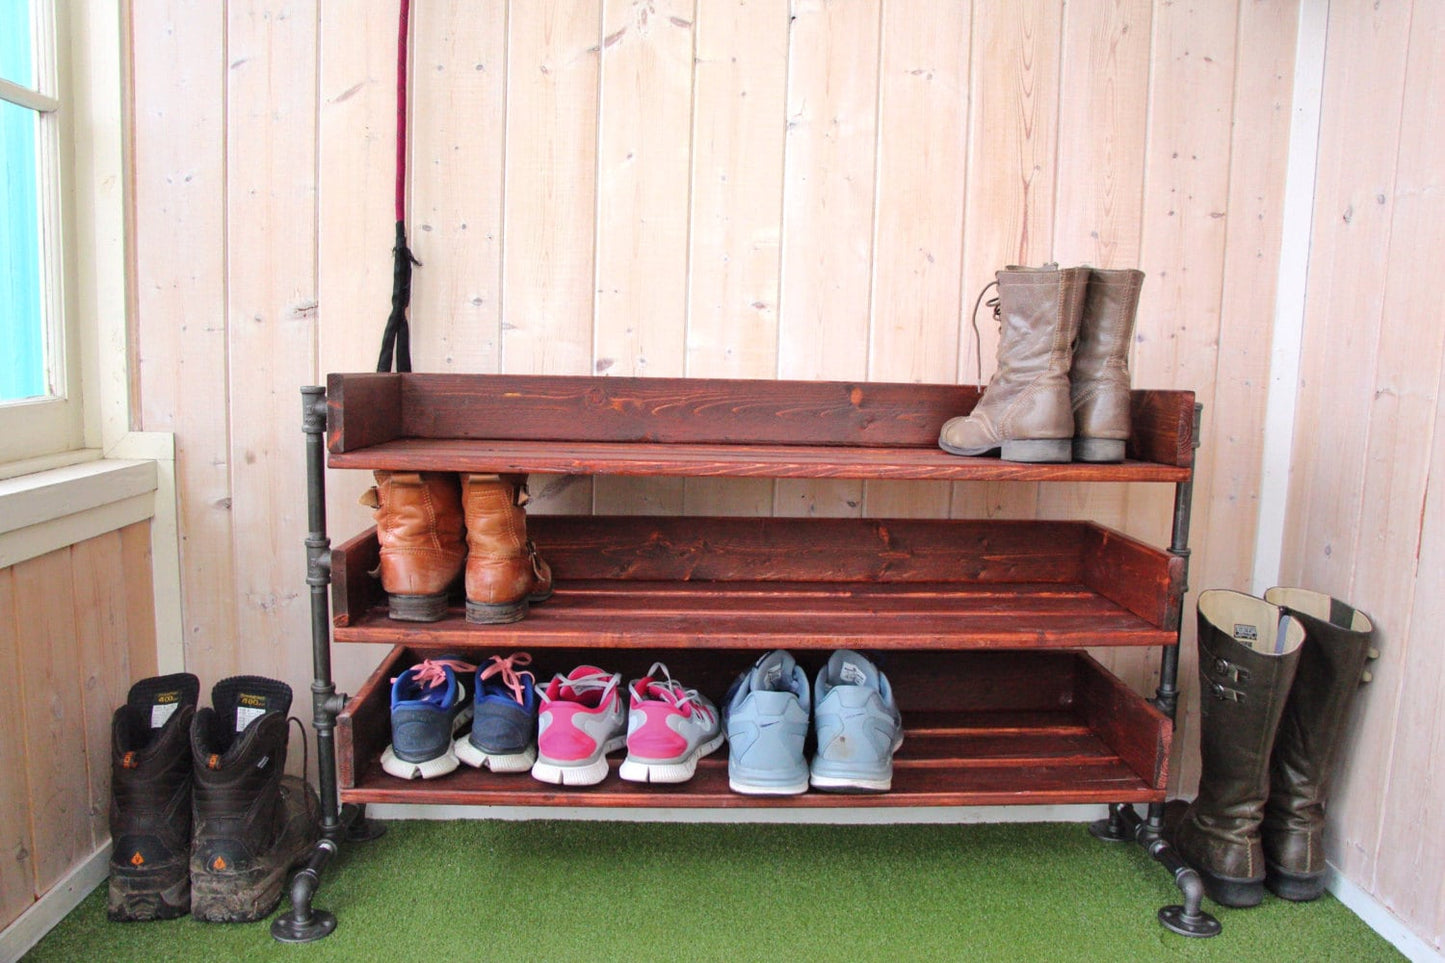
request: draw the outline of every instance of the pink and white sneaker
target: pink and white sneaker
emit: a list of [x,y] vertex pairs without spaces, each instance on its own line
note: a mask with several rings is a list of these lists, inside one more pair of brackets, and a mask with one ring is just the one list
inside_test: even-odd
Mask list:
[[600,783],[608,774],[607,754],[622,748],[626,743],[627,722],[620,691],[621,676],[584,664],[565,676],[556,675],[540,695],[538,726],[538,757],[531,769],[532,777],[556,785],[583,786]]
[[666,666],[659,662],[653,664],[646,677],[636,680],[629,686],[630,706],[626,741],[627,755],[619,770],[620,778],[636,782],[681,783],[693,778],[698,760],[716,750],[724,741],[719,714],[713,703],[693,689],[687,689],[672,678]]

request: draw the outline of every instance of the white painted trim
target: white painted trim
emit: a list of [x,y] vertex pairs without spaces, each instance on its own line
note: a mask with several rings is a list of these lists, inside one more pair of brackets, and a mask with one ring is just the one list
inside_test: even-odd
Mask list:
[[0,78],[0,100],[40,112],[55,112],[61,107],[60,101],[55,98],[7,80]]
[[551,820],[707,823],[847,824],[860,825],[998,823],[1086,823],[1107,816],[1107,807],[1100,805],[1068,805],[874,808],[854,807],[799,809],[741,808],[655,808],[508,806],[470,806],[369,804],[366,811],[369,818],[400,820],[494,819],[512,821]]
[[23,460],[6,462],[0,465],[0,480],[41,472],[100,459],[103,455],[99,449],[89,448],[79,448]]
[[1274,311],[1269,383],[1264,428],[1258,523],[1251,588],[1258,596],[1279,581],[1282,558],[1304,321],[1321,114],[1329,0],[1302,0],[1300,7],[1293,86],[1292,120],[1284,192],[1281,244]]
[[1376,932],[1414,963],[1443,963],[1445,955],[1411,930],[1404,922],[1371,894],[1342,875],[1332,864],[1327,887],[1336,898]]
[[0,534],[52,521],[138,495],[154,492],[158,486],[154,461],[98,460],[36,474],[0,481]]
[[9,567],[151,518],[154,512],[154,494],[148,493],[127,498],[22,529],[0,535],[0,568]]
[[17,960],[28,951],[73,910],[98,886],[106,882],[109,874],[109,860],[111,845],[108,840],[103,846],[81,862],[17,918],[0,932],[0,960]]

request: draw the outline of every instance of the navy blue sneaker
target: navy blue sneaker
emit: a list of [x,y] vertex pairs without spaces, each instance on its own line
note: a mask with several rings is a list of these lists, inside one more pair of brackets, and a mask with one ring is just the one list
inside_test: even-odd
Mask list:
[[403,779],[428,779],[443,776],[455,770],[459,764],[453,745],[456,733],[473,719],[472,673],[477,667],[453,658],[429,659],[409,668],[393,680],[391,699],[392,744],[384,750],[380,761],[385,772]]
[[454,751],[460,761],[477,768],[485,767],[499,773],[528,772],[537,758],[537,731],[538,699],[535,689],[535,678],[529,670],[518,671],[517,667],[530,664],[530,654],[519,652],[505,658],[493,655],[487,664],[478,667],[476,678],[476,703],[471,732],[455,740]]

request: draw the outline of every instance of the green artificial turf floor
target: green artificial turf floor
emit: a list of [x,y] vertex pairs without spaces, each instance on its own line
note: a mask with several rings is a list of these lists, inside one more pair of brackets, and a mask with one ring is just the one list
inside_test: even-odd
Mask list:
[[1235,911],[1205,904],[1224,924],[1222,936],[1192,940],[1165,931],[1155,919],[1159,906],[1180,901],[1169,875],[1136,844],[1102,844],[1077,824],[866,825],[854,826],[589,822],[410,821],[390,823],[385,837],[345,847],[327,870],[315,905],[337,913],[340,927],[324,941],[299,947],[273,943],[267,923],[227,925],[191,921],[118,924],[105,920],[105,886],[99,888],[25,957],[34,961],[385,960],[839,960],[1096,961],[1100,960],[1369,961],[1404,958],[1333,897],[1296,905],[1268,896],[1261,907]]

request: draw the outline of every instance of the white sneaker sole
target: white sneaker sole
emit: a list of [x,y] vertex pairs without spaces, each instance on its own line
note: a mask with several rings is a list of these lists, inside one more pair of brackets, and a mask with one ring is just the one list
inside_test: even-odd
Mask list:
[[459,737],[454,744],[454,751],[459,761],[475,768],[487,768],[496,773],[516,773],[529,771],[538,757],[535,746],[527,748],[524,752],[512,754],[489,753],[477,747],[472,743],[469,734]]
[[619,776],[624,780],[648,783],[681,783],[690,780],[695,774],[697,760],[711,753],[721,746],[725,737],[720,731],[713,739],[696,747],[691,753],[678,760],[664,761],[643,761],[630,756],[620,765]]
[[[410,780],[435,778],[449,774],[458,768],[459,763],[454,742],[448,744],[444,753],[437,757],[423,762],[409,762],[396,757],[392,744],[386,747],[381,757],[381,764],[384,771],[393,776]],[[453,722],[453,737],[471,722],[475,708],[470,707],[460,712]]]
[[539,754],[537,760],[531,767],[531,775],[537,780],[551,784],[570,786],[585,786],[594,785],[604,780],[609,772],[609,766],[606,757],[609,753],[625,748],[626,734],[620,734],[605,743],[598,754],[585,762],[564,762],[550,759]]

